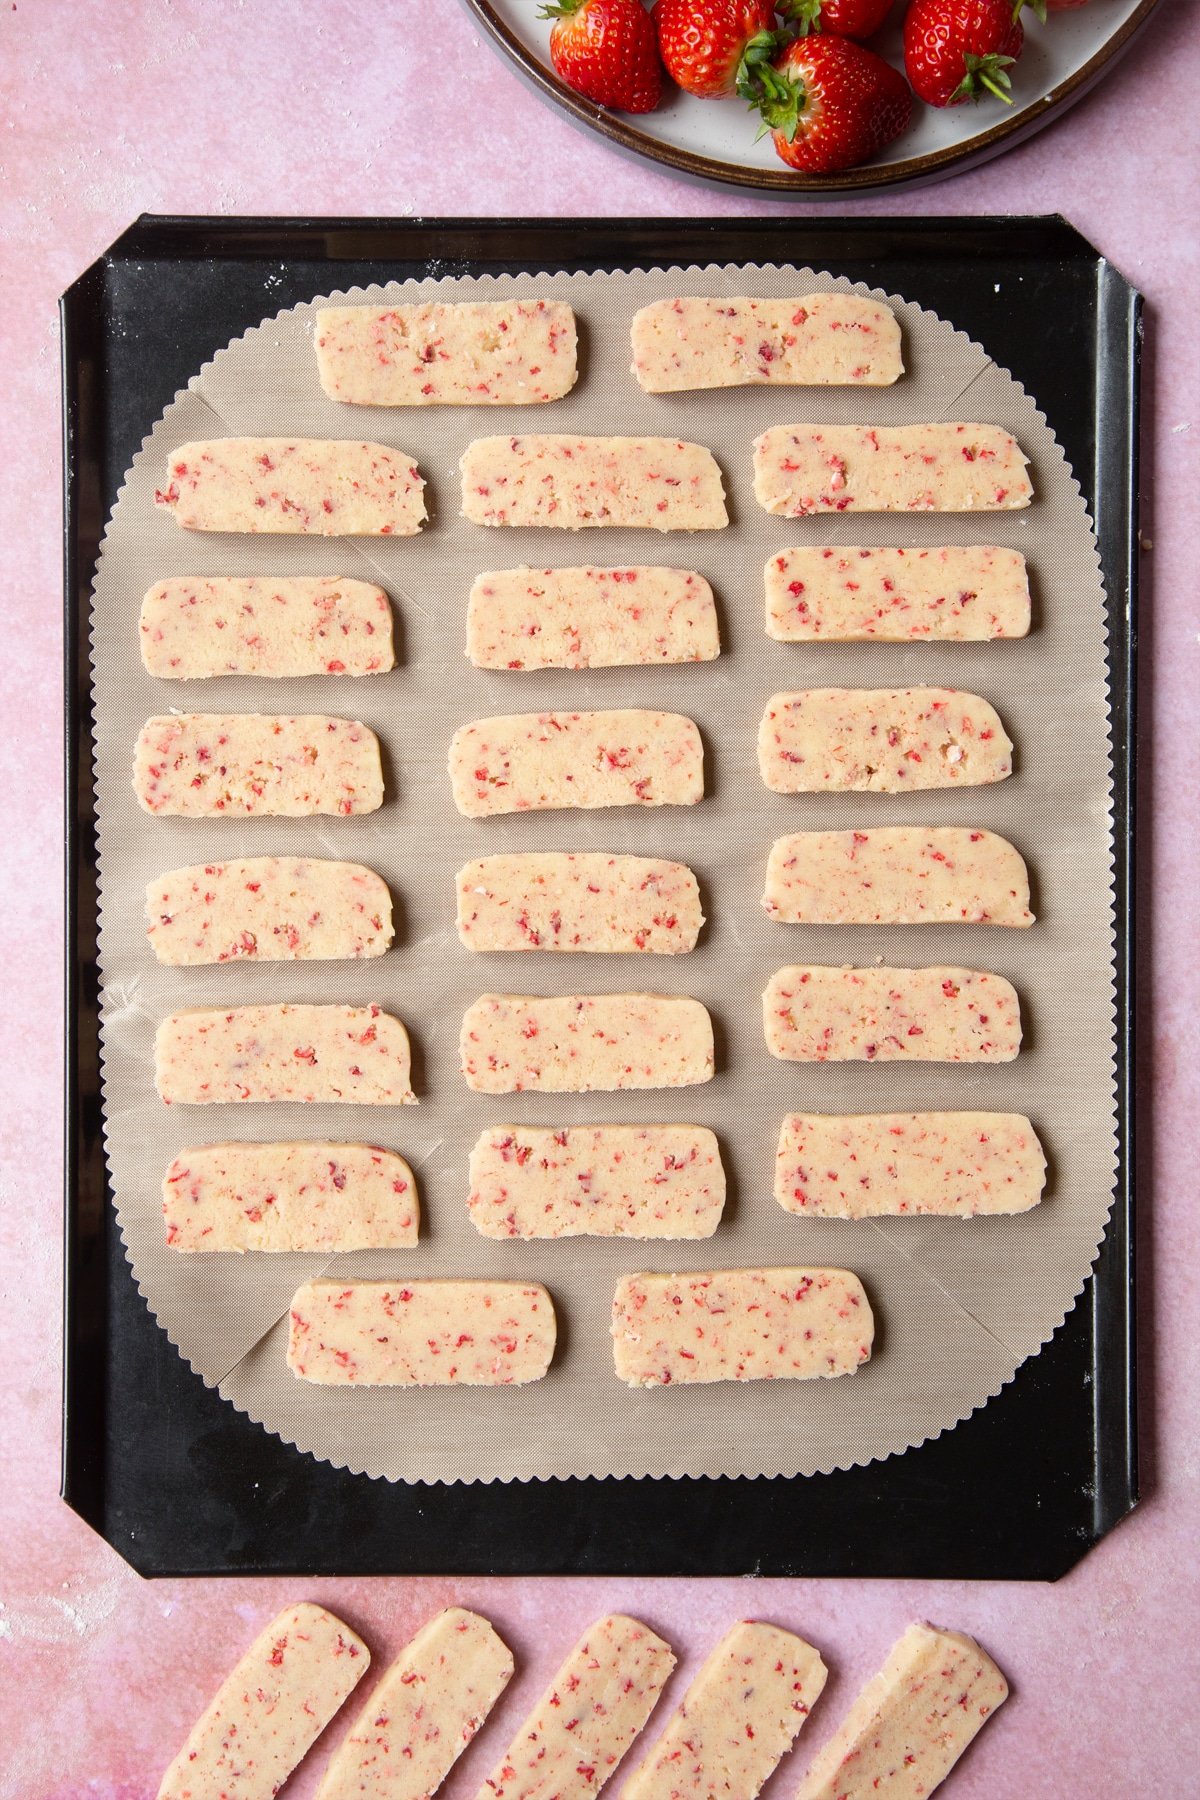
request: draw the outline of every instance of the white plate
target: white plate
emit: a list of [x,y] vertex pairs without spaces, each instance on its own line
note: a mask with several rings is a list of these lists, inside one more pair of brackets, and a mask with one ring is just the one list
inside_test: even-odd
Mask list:
[[[942,110],[916,103],[909,131],[868,164],[840,174],[808,178],[788,169],[777,158],[768,137],[755,144],[755,120],[741,100],[701,101],[667,84],[664,100],[654,114],[612,114],[575,94],[553,73],[548,52],[552,21],[540,19],[533,0],[465,0],[490,35],[547,98],[618,145],[692,177],[733,185],[808,196],[887,186],[924,184],[995,155],[1037,130],[1070,105],[1111,68],[1156,6],[1159,0],[1096,0],[1076,10],[1050,14],[1044,26],[1025,8],[1025,50],[1012,72],[1012,108],[992,99]],[[901,27],[906,0],[897,0],[892,19],[871,47],[902,68]]]

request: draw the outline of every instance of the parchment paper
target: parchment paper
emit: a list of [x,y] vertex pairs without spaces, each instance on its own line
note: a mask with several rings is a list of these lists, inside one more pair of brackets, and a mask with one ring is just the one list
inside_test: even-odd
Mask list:
[[[852,285],[806,269],[711,267],[641,273],[432,280],[350,292],[350,300],[538,294],[571,301],[580,317],[582,378],[567,400],[541,408],[351,410],[321,395],[311,342],[315,302],[269,318],[207,363],[153,427],[125,480],[105,538],[95,591],[94,644],[101,863],[104,1083],[107,1141],[119,1218],[134,1275],[155,1317],[194,1369],[239,1409],[319,1459],[391,1479],[430,1481],[597,1475],[801,1474],[869,1461],[941,1433],[984,1403],[1055,1330],[1080,1294],[1106,1223],[1114,1176],[1110,810],[1102,584],[1080,490],[1034,401],[967,336],[897,296],[908,375],[893,388],[642,395],[629,372],[629,320],[638,305],[673,294],[793,294]],[[611,1294],[621,1271],[788,1263],[845,1265],[862,1275],[877,1313],[875,1357],[851,1378],[630,1392],[614,1378],[609,1332]],[[706,1122],[719,1133],[731,1189],[725,1218],[713,1240],[676,1246],[581,1239],[527,1245],[482,1240],[465,1213],[469,1147],[492,1122]],[[515,1390],[327,1391],[293,1379],[284,1362],[287,1305],[296,1285],[328,1267],[345,1276],[519,1276],[545,1281],[559,1310],[559,1350],[544,1382]],[[1016,1219],[849,1221],[795,1220],[772,1200],[774,1151],[784,1112],[949,1109],[1024,1110],[1042,1135],[1052,1169],[1045,1203]],[[160,1212],[161,1172],[180,1148],[212,1141],[293,1137],[378,1142],[402,1151],[417,1171],[424,1219],[417,1249],[342,1256],[180,1256],[165,1249]],[[1031,562],[1036,629],[1023,643],[779,646],[764,636],[762,566],[771,551],[795,543],[935,544],[991,541],[1021,548]],[[336,574],[379,579],[394,598],[401,667],[364,680],[155,682],[142,671],[136,635],[141,596],[152,580],[183,574]],[[181,1007],[286,1000],[383,1003],[412,1033],[420,1108],[163,1107],[152,1088],[152,1041],[160,1017]],[[756,724],[772,691],[806,685],[904,686],[920,682],[971,688],[996,703],[1016,745],[1015,776],[997,787],[906,796],[777,797],[762,787],[755,760]],[[770,923],[759,905],[771,841],[785,831],[900,823],[979,823],[1013,839],[1030,864],[1038,923],[1028,933],[984,927],[810,928]],[[129,784],[133,743],[146,716],[172,708],[209,711],[322,711],[364,719],[384,743],[387,802],[377,814],[347,820],[176,820],[142,815]],[[716,663],[667,669],[511,674],[473,671],[463,655],[466,594],[480,569],[584,562],[694,566],[714,583],[724,646]],[[454,812],[444,763],[452,731],[465,720],[498,712],[615,706],[667,707],[695,717],[706,740],[708,796],[697,808],[544,814],[476,822]],[[203,859],[287,851],[365,861],[392,884],[400,922],[396,948],[373,962],[159,969],[143,933],[143,885],[165,869]],[[771,972],[786,962],[879,962],[989,967],[1017,983],[1027,1030],[1021,1056],[1007,1067],[784,1065],[765,1052],[759,998]],[[457,1068],[462,1011],[481,991],[600,992],[634,988],[694,994],[717,1024],[718,1076],[709,1086],[675,1093],[491,1098],[469,1094]],[[247,433],[379,439],[414,454],[426,478],[432,521],[417,539],[326,540],[186,534],[152,504],[168,453],[190,438]],[[1012,428],[1031,458],[1036,500],[1026,513],[771,519],[752,499],[751,440],[768,425],[795,420],[900,423],[956,418]],[[715,534],[486,530],[459,519],[457,459],[473,436],[511,431],[672,434],[711,445],[725,473],[732,526]],[[473,855],[523,847],[673,854],[697,870],[709,919],[696,952],[678,957],[472,956],[454,932],[454,871]]]

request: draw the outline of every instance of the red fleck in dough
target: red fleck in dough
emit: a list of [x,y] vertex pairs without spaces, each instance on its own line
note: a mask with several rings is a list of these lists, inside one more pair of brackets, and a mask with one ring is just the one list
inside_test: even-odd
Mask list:
[[542,526],[569,529],[608,526],[670,530],[722,529],[728,522],[720,469],[708,448],[669,438],[507,436],[479,439],[469,445],[461,460],[463,517],[482,526]]
[[1007,1062],[1017,1056],[1022,1038],[1018,996],[1009,982],[995,974],[951,967],[926,968],[794,966],[778,970],[763,995],[764,1028],[768,1050],[779,1059],[799,1061],[874,1061]]
[[385,953],[393,939],[391,895],[383,879],[362,865],[305,858],[264,857],[194,865],[172,870],[148,884],[146,895],[148,935],[158,961],[172,967],[237,961],[328,960],[375,957]]
[[693,571],[656,567],[607,568],[585,567],[554,569],[519,568],[481,573],[472,587],[468,605],[467,654],[475,667],[511,671],[672,664],[715,659],[719,653],[719,632],[713,593],[708,581]]
[[259,814],[294,818],[322,814],[344,816],[377,810],[384,798],[379,743],[373,732],[358,721],[320,715],[182,714],[153,717],[144,726],[135,749],[133,780],[138,803],[146,812],[183,817]]
[[292,1299],[287,1364],[295,1376],[323,1386],[515,1386],[543,1378],[549,1366],[556,1341],[555,1313],[548,1292],[539,1284],[514,1281],[460,1280],[366,1281],[320,1279],[302,1286]]
[[696,804],[704,795],[703,745],[693,720],[677,714],[630,709],[598,712],[531,713],[480,719],[458,729],[451,743],[449,768],[455,805],[465,816],[478,817],[531,810]]
[[824,1687],[828,1672],[818,1652],[796,1634],[765,1623],[747,1620],[734,1625],[711,1652],[652,1750],[624,1785],[622,1800],[754,1800],[797,1736]]
[[758,754],[763,783],[775,793],[806,793],[844,791],[902,792],[946,787],[983,785],[1006,779],[1012,771],[1012,744],[994,707],[976,694],[930,687],[899,690],[849,689],[812,689],[775,694],[768,702],[759,730]]
[[1040,1203],[1046,1176],[1046,1156],[1029,1119],[1017,1114],[978,1112],[931,1112],[857,1115],[788,1114],[783,1120],[776,1160],[774,1192],[779,1205],[795,1215],[850,1219],[933,1215],[959,1217],[1021,1213]]
[[1008,841],[984,829],[954,827],[893,827],[862,830],[800,833],[778,839],[770,852],[762,905],[771,918],[788,923],[870,924],[985,923],[1022,928],[1033,925],[1027,871],[1022,857]]
[[782,550],[771,557],[765,567],[766,635],[784,642],[876,640],[898,642],[932,640],[984,641],[1026,636],[1031,626],[1031,601],[1025,558],[1015,550],[997,547],[883,548],[812,546]]
[[903,373],[899,322],[888,305],[854,294],[834,292],[779,299],[734,297],[666,299],[652,303],[635,314],[632,325],[633,372],[643,390],[656,393],[746,385],[892,385]]
[[715,1072],[712,1022],[705,1008],[691,997],[640,993],[616,994],[542,997],[485,993],[465,1013],[460,1038],[461,1068],[468,1087],[483,1093],[608,1091],[681,1087],[708,1082]]
[[623,1276],[615,1291],[612,1320],[616,1375],[634,1388],[735,1380],[830,1377],[853,1372],[870,1357],[874,1329],[872,1311],[859,1278],[846,1270],[823,1268],[769,1268],[662,1274],[640,1273]]
[[163,1019],[156,1036],[156,1087],[163,1101],[170,1103],[250,1102],[303,1103],[330,1101],[358,1104],[395,1105],[415,1102],[410,1086],[410,1050],[407,1032],[401,1022],[377,1006],[284,1005],[247,1005],[226,1010],[192,1009]]
[[881,1671],[868,1682],[837,1731],[817,1755],[797,1793],[796,1800],[923,1800],[942,1783],[969,1744],[1008,1695],[1007,1680],[989,1656],[967,1634],[938,1630],[920,1622],[909,1627],[891,1651]]
[[262,1633],[230,1673],[161,1780],[157,1800],[265,1800],[276,1793],[370,1666],[370,1654],[362,1639],[323,1607],[303,1603],[284,1609]]
[[332,400],[367,406],[530,404],[557,400],[573,388],[577,373],[575,316],[570,305],[540,299],[321,308],[315,320],[314,340],[321,386]]
[[713,1235],[725,1202],[726,1183],[717,1141],[710,1129],[686,1124],[655,1125],[493,1126],[483,1133],[471,1152],[468,1212],[477,1231],[489,1238],[550,1239],[579,1236],[649,1239],[699,1239]]
[[418,1239],[420,1209],[415,1179],[409,1165],[394,1152],[366,1145],[306,1141],[274,1143],[224,1143],[183,1150],[168,1167],[162,1184],[166,1245],[179,1252],[311,1251],[329,1254],[363,1249],[411,1247]]
[[513,1674],[513,1654],[485,1618],[458,1606],[440,1612],[411,1639],[375,1687],[330,1762],[317,1791],[316,1800],[429,1800],[484,1722]]
[[868,512],[1005,510],[1028,507],[1033,494],[1025,456],[1011,434],[995,425],[972,423],[936,423],[897,427],[793,424],[770,428],[754,444],[754,485],[756,498],[768,512],[789,517],[848,511]]
[[615,1613],[599,1620],[587,1631],[558,1670],[545,1694],[516,1734],[506,1754],[481,1787],[475,1800],[591,1800],[603,1787],[650,1714],[677,1660],[669,1646],[637,1619]]
[[187,530],[235,533],[310,534],[328,536],[415,535],[426,518],[424,482],[413,460],[403,452],[381,444],[336,440],[234,437],[186,444],[168,456],[164,487],[155,498]]
[[463,945],[476,952],[683,953],[693,949],[704,921],[696,878],[685,865],[660,859],[595,853],[516,852],[477,859],[460,870],[457,877],[457,929]]
[[140,647],[145,670],[157,678],[190,680],[225,675],[289,678],[323,674],[360,676],[388,671],[394,667],[392,611],[384,589],[363,581],[329,577],[217,578],[179,577],[157,583],[144,596],[140,621]]

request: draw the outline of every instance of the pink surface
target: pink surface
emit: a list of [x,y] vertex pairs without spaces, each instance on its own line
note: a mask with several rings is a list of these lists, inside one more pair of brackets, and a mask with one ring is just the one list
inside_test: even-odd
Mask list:
[[[959,1800],[1200,1793],[1197,1711],[1197,1302],[1195,893],[1200,882],[1196,708],[1200,631],[1193,551],[1200,534],[1200,398],[1195,347],[1197,122],[1200,40],[1192,5],[1168,4],[1116,76],[1053,129],[996,163],[920,194],[868,200],[847,211],[922,214],[1062,211],[1147,293],[1149,320],[1143,628],[1143,1084],[1147,1101],[1142,1148],[1146,1498],[1140,1511],[1056,1588],[949,1583],[442,1580],[143,1582],[58,1502],[61,888],[58,294],[139,212],[654,215],[806,211],[682,185],[584,138],[532,98],[449,1],[396,0],[380,10],[344,0],[212,5],[212,0],[11,0],[0,15],[0,229],[3,247],[0,532],[9,577],[0,588],[0,782],[10,797],[0,900],[4,989],[0,1058],[9,1078],[0,1117],[3,1421],[8,1477],[0,1489],[0,1797],[147,1797],[220,1675],[267,1618],[294,1597],[326,1601],[369,1637],[380,1665],[428,1614],[452,1600],[483,1608],[515,1645],[520,1667],[500,1720],[472,1748],[450,1793],[468,1795],[578,1630],[608,1607],[636,1609],[694,1662],[729,1621],[749,1612],[801,1630],[821,1647],[834,1672],[806,1748],[824,1740],[860,1680],[914,1615],[975,1631],[1011,1676],[1015,1694],[953,1781]],[[289,1791],[312,1793],[317,1757]],[[773,1791],[792,1792],[805,1751]]]

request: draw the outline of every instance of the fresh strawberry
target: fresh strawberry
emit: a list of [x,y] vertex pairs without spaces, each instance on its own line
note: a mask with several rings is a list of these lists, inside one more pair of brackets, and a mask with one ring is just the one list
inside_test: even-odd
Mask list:
[[554,70],[569,87],[598,104],[629,113],[651,112],[661,99],[662,71],[653,21],[639,0],[559,0],[543,7],[539,16],[555,20],[550,36],[550,53]]
[[881,58],[848,38],[823,34],[795,39],[758,75],[763,92],[755,103],[764,120],[763,131],[770,130],[777,155],[792,167],[810,173],[832,172],[858,165],[906,130],[911,115],[912,95],[902,74]]
[[776,10],[787,20],[797,25],[802,36],[814,31],[822,31],[860,41],[870,38],[881,28],[891,10],[893,0],[779,0]]
[[918,97],[934,107],[944,107],[982,98],[985,90],[1010,105],[1008,68],[1020,57],[1024,36],[1022,24],[1013,14],[1013,0],[913,0],[904,22],[904,59],[909,79]]
[[787,41],[789,35],[776,28],[774,0],[659,0],[653,15],[657,22],[659,47],[667,72],[683,90],[700,97],[719,97],[741,92],[746,99],[754,98],[754,70],[770,60]]

